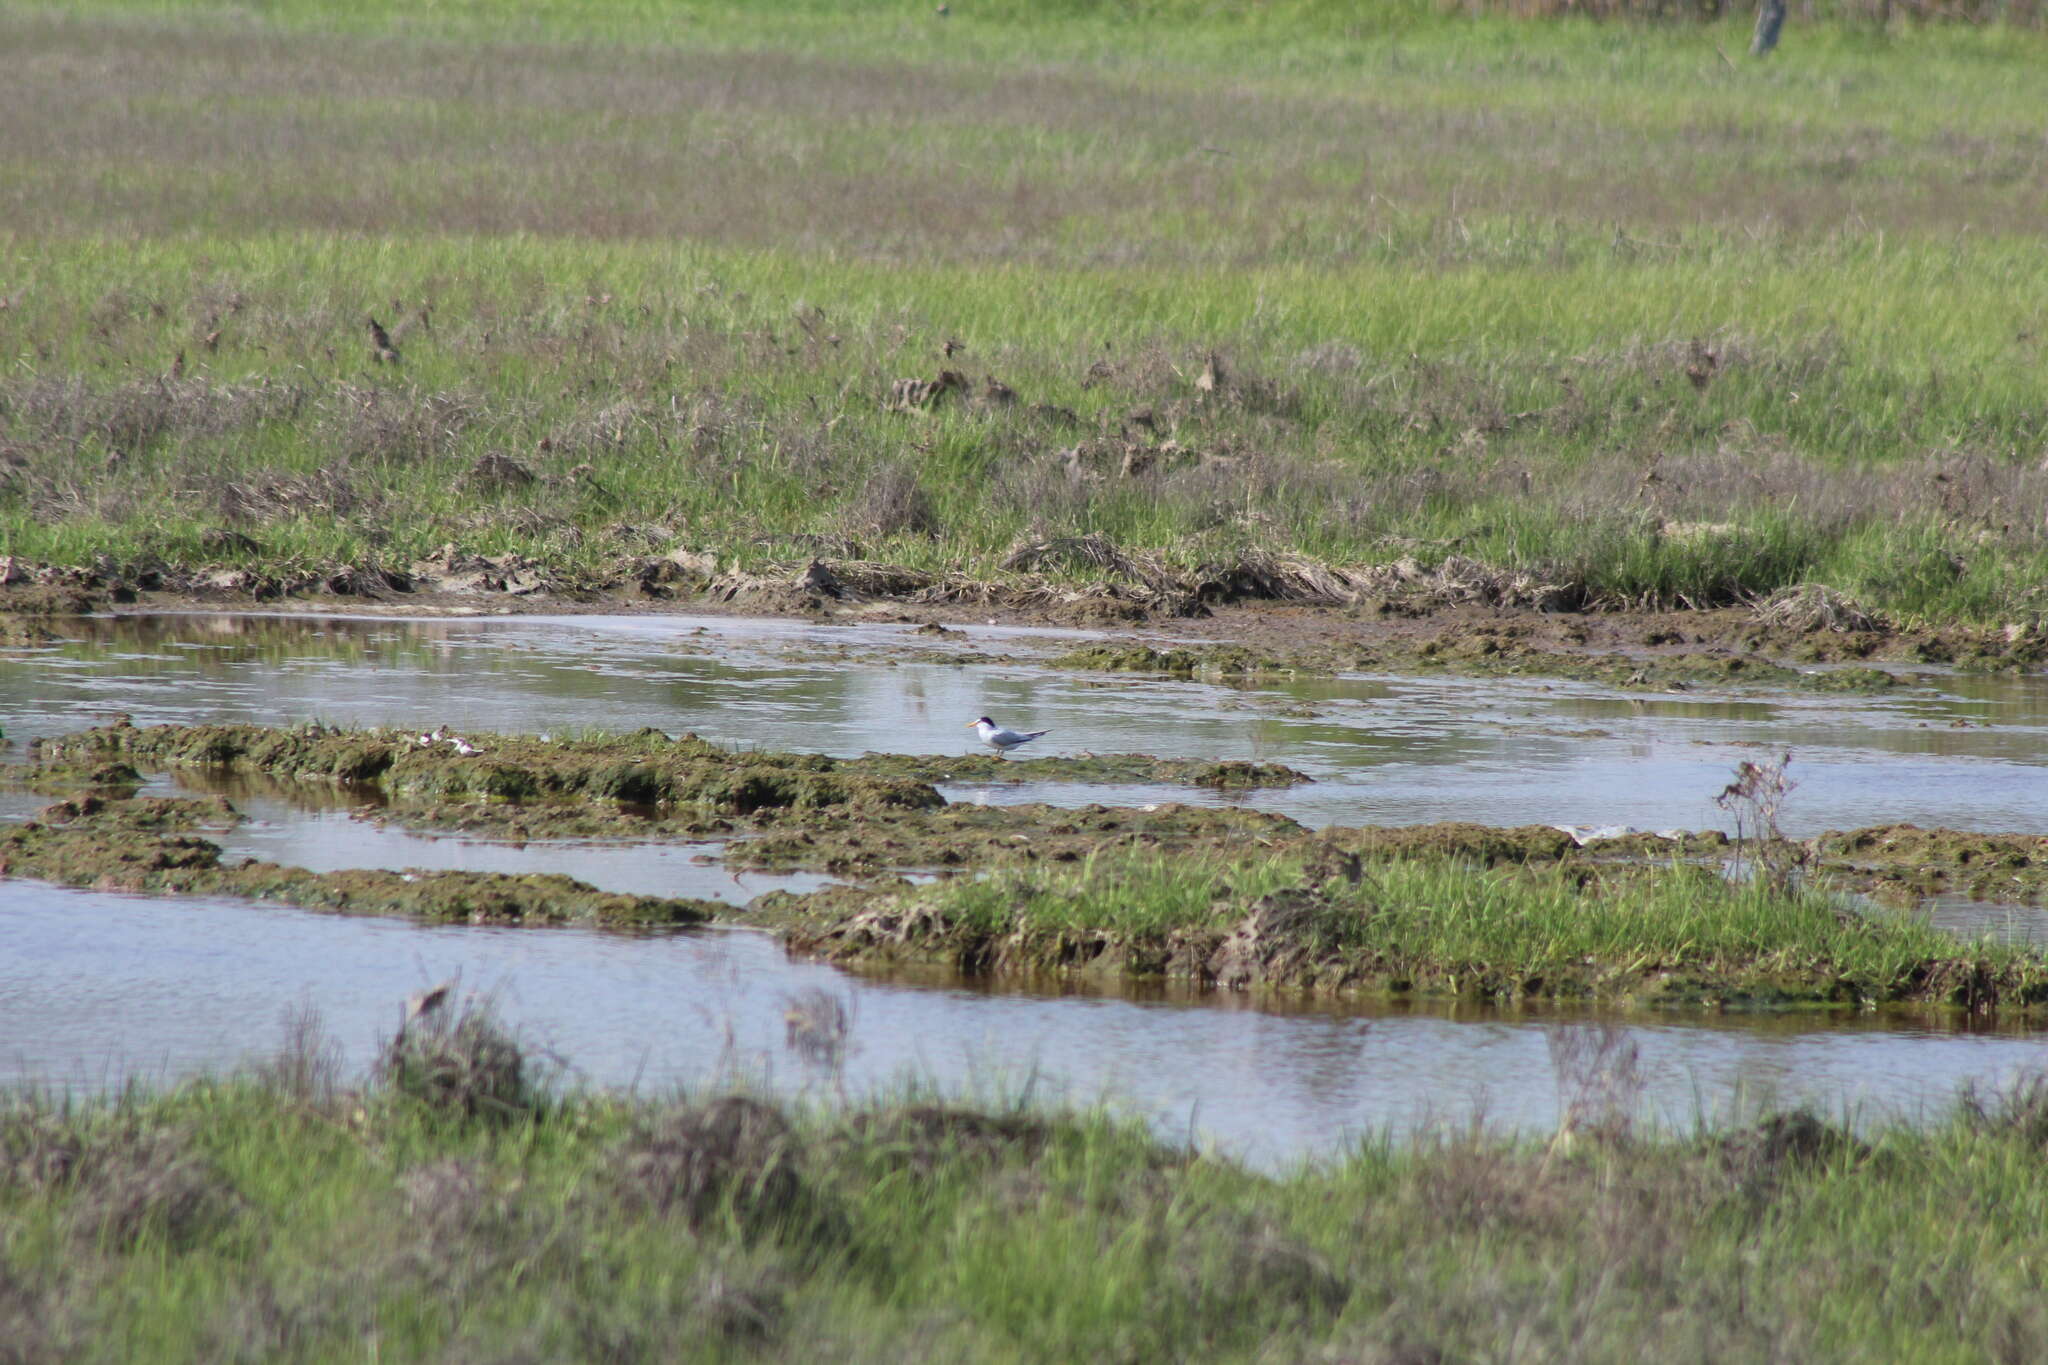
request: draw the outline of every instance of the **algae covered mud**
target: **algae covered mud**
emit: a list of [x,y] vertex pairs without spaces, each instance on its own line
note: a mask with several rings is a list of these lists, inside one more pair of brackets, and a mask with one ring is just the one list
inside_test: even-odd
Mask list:
[[[742,1052],[803,1072],[789,1001],[822,989],[857,1014],[863,1085],[913,1072],[951,1087],[1027,1072],[1082,1099],[1098,1087],[1269,1156],[1322,1149],[1362,1126],[1410,1126],[1433,1104],[1429,1067],[1469,1081],[1464,1100],[1532,1127],[1556,1117],[1554,1086],[1490,1086],[1509,1052],[1545,1046],[1546,1024],[1514,1009],[1630,1006],[1673,1109],[1755,1088],[1900,1112],[1943,1098],[1960,1074],[1994,1081],[2027,1066],[2048,981],[2040,910],[2044,794],[2037,774],[2048,702],[2031,680],[1924,675],[1871,696],[1731,686],[1655,696],[1583,682],[1362,675],[1240,681],[1075,671],[1073,632],[635,617],[406,621],[198,616],[51,620],[49,638],[0,657],[0,700],[10,737],[0,895],[30,944],[17,993],[61,1000],[83,905],[108,930],[94,955],[153,984],[94,1024],[75,1009],[39,1007],[17,1023],[49,1067],[220,1065],[233,1014],[461,967],[498,968],[548,1002],[542,1026],[579,1054],[612,1056],[597,1078],[700,1077]],[[1797,779],[1755,882],[1729,883],[1715,869],[1759,852],[1730,846],[1715,799],[1737,760],[1770,760],[1789,746]],[[1327,1106],[1303,1098],[1370,1037],[1422,1045],[1427,1057]],[[1052,731],[1044,757],[1010,762],[975,753],[963,720],[982,713]],[[211,943],[214,958],[188,996],[141,960],[168,938]],[[1266,1084],[1208,1074],[1215,1054],[1303,1050]],[[154,1057],[122,1043],[185,1009],[216,1021]],[[805,954],[860,970],[788,962],[766,936],[673,932],[714,917],[768,928]],[[1246,1088],[1307,1117],[1267,1135],[1246,1119]],[[637,1021],[597,1041],[576,997],[604,999]],[[501,936],[501,929],[563,923],[633,932]],[[376,922],[303,915],[279,905],[410,917]],[[1616,833],[1628,826],[1699,830],[1683,839]],[[1905,913],[1839,898],[1868,891]]]

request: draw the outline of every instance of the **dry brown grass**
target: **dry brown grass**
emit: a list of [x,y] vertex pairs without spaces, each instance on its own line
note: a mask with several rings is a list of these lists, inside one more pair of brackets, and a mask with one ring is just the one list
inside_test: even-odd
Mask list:
[[40,1193],[62,1192],[67,1200],[69,1232],[82,1248],[128,1250],[147,1238],[172,1247],[187,1246],[235,1214],[238,1197],[230,1183],[182,1131],[139,1123],[132,1113],[69,1112],[25,1093],[7,1097],[0,1109],[0,1192],[12,1187]]

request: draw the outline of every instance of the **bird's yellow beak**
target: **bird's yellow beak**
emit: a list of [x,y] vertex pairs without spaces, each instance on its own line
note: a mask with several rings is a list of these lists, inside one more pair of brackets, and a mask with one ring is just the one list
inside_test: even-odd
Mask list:
[[978,722],[971,722],[966,724],[963,728],[975,728]]

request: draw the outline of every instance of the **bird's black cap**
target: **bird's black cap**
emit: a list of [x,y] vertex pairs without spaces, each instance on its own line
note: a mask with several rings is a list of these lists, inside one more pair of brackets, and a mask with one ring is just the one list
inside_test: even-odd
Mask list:
[[987,724],[993,726],[994,722],[988,716],[982,716],[977,719],[976,724]]

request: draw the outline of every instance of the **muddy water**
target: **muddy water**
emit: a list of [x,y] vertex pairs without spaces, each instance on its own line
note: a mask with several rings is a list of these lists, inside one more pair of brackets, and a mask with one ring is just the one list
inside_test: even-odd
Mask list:
[[[0,908],[0,1083],[21,1077],[91,1087],[229,1068],[276,1045],[287,1009],[313,1006],[355,1071],[368,1064],[406,993],[453,975],[490,996],[531,1045],[562,1060],[568,1083],[636,1087],[644,1093],[738,1078],[782,1092],[855,1096],[919,1085],[954,1094],[1110,1103],[1265,1166],[1340,1150],[1358,1135],[1482,1117],[1497,1128],[1545,1132],[1576,1093],[1552,1063],[1551,1019],[1489,1013],[1271,1013],[1211,1003],[987,993],[956,984],[864,982],[817,964],[791,963],[766,936],[733,929],[634,939],[582,931],[425,927],[216,901],[168,901],[10,883]],[[1862,1122],[1927,1115],[1966,1078],[1997,1087],[2048,1060],[2048,1041],[2019,1034],[1907,1031],[1862,1022],[1828,1028],[1794,1018],[1634,1024],[1627,1030],[1642,1059],[1645,1116],[1674,1126],[1802,1100]],[[837,1069],[810,1064],[786,1047],[786,1010],[800,994],[821,989],[843,1002],[851,1018],[848,1053]]]
[[[567,733],[655,726],[760,748],[966,752],[974,715],[1051,730],[1045,749],[1274,760],[1313,772],[1316,784],[1248,798],[1313,824],[1465,820],[1649,828],[1723,825],[1711,800],[1738,759],[1787,747],[1795,753],[1788,833],[1899,820],[1993,830],[2048,829],[2048,688],[2040,680],[1928,678],[1878,698],[1756,693],[1637,695],[1544,681],[1358,677],[1255,690],[1062,672],[1043,667],[1076,633],[983,629],[934,640],[904,628],[647,617],[417,621],[197,616],[90,621],[60,645],[0,654],[0,725],[16,741],[129,712],[136,721],[291,720]],[[1196,1130],[1263,1162],[1332,1149],[1349,1133],[1483,1111],[1504,1126],[1549,1127],[1559,1104],[1543,1021],[1502,1015],[1271,1013],[1211,1003],[992,995],[951,983],[866,982],[786,959],[767,938],[733,930],[644,940],[562,931],[451,929],[333,918],[234,903],[175,903],[0,882],[0,1073],[76,1081],[219,1067],[276,1037],[279,1013],[299,999],[317,1004],[359,1063],[404,993],[455,972],[499,991],[506,1012],[596,1083],[706,1081],[736,1068],[780,1086],[869,1088],[917,1078],[947,1088],[1120,1098],[1175,1131]],[[1937,1107],[1965,1077],[1996,1082],[2048,1055],[2031,1036],[1936,1033],[1874,1021],[1692,1020],[1631,1026],[1650,1073],[1652,1106],[1673,1120],[1751,1100],[1808,1100],[1873,1116]],[[324,868],[354,865],[566,871],[607,889],[742,900],[803,878],[731,877],[711,846],[513,845],[401,833],[256,789],[234,793],[254,821],[224,838],[231,852]],[[815,986],[854,1003],[854,1050],[839,1078],[811,1074],[781,1047],[788,998]],[[949,789],[953,800],[1225,800],[1185,789],[1026,782]],[[1976,931],[2042,937],[2037,914],[1956,904],[1938,910]],[[41,798],[0,793],[0,819],[25,815]]]

